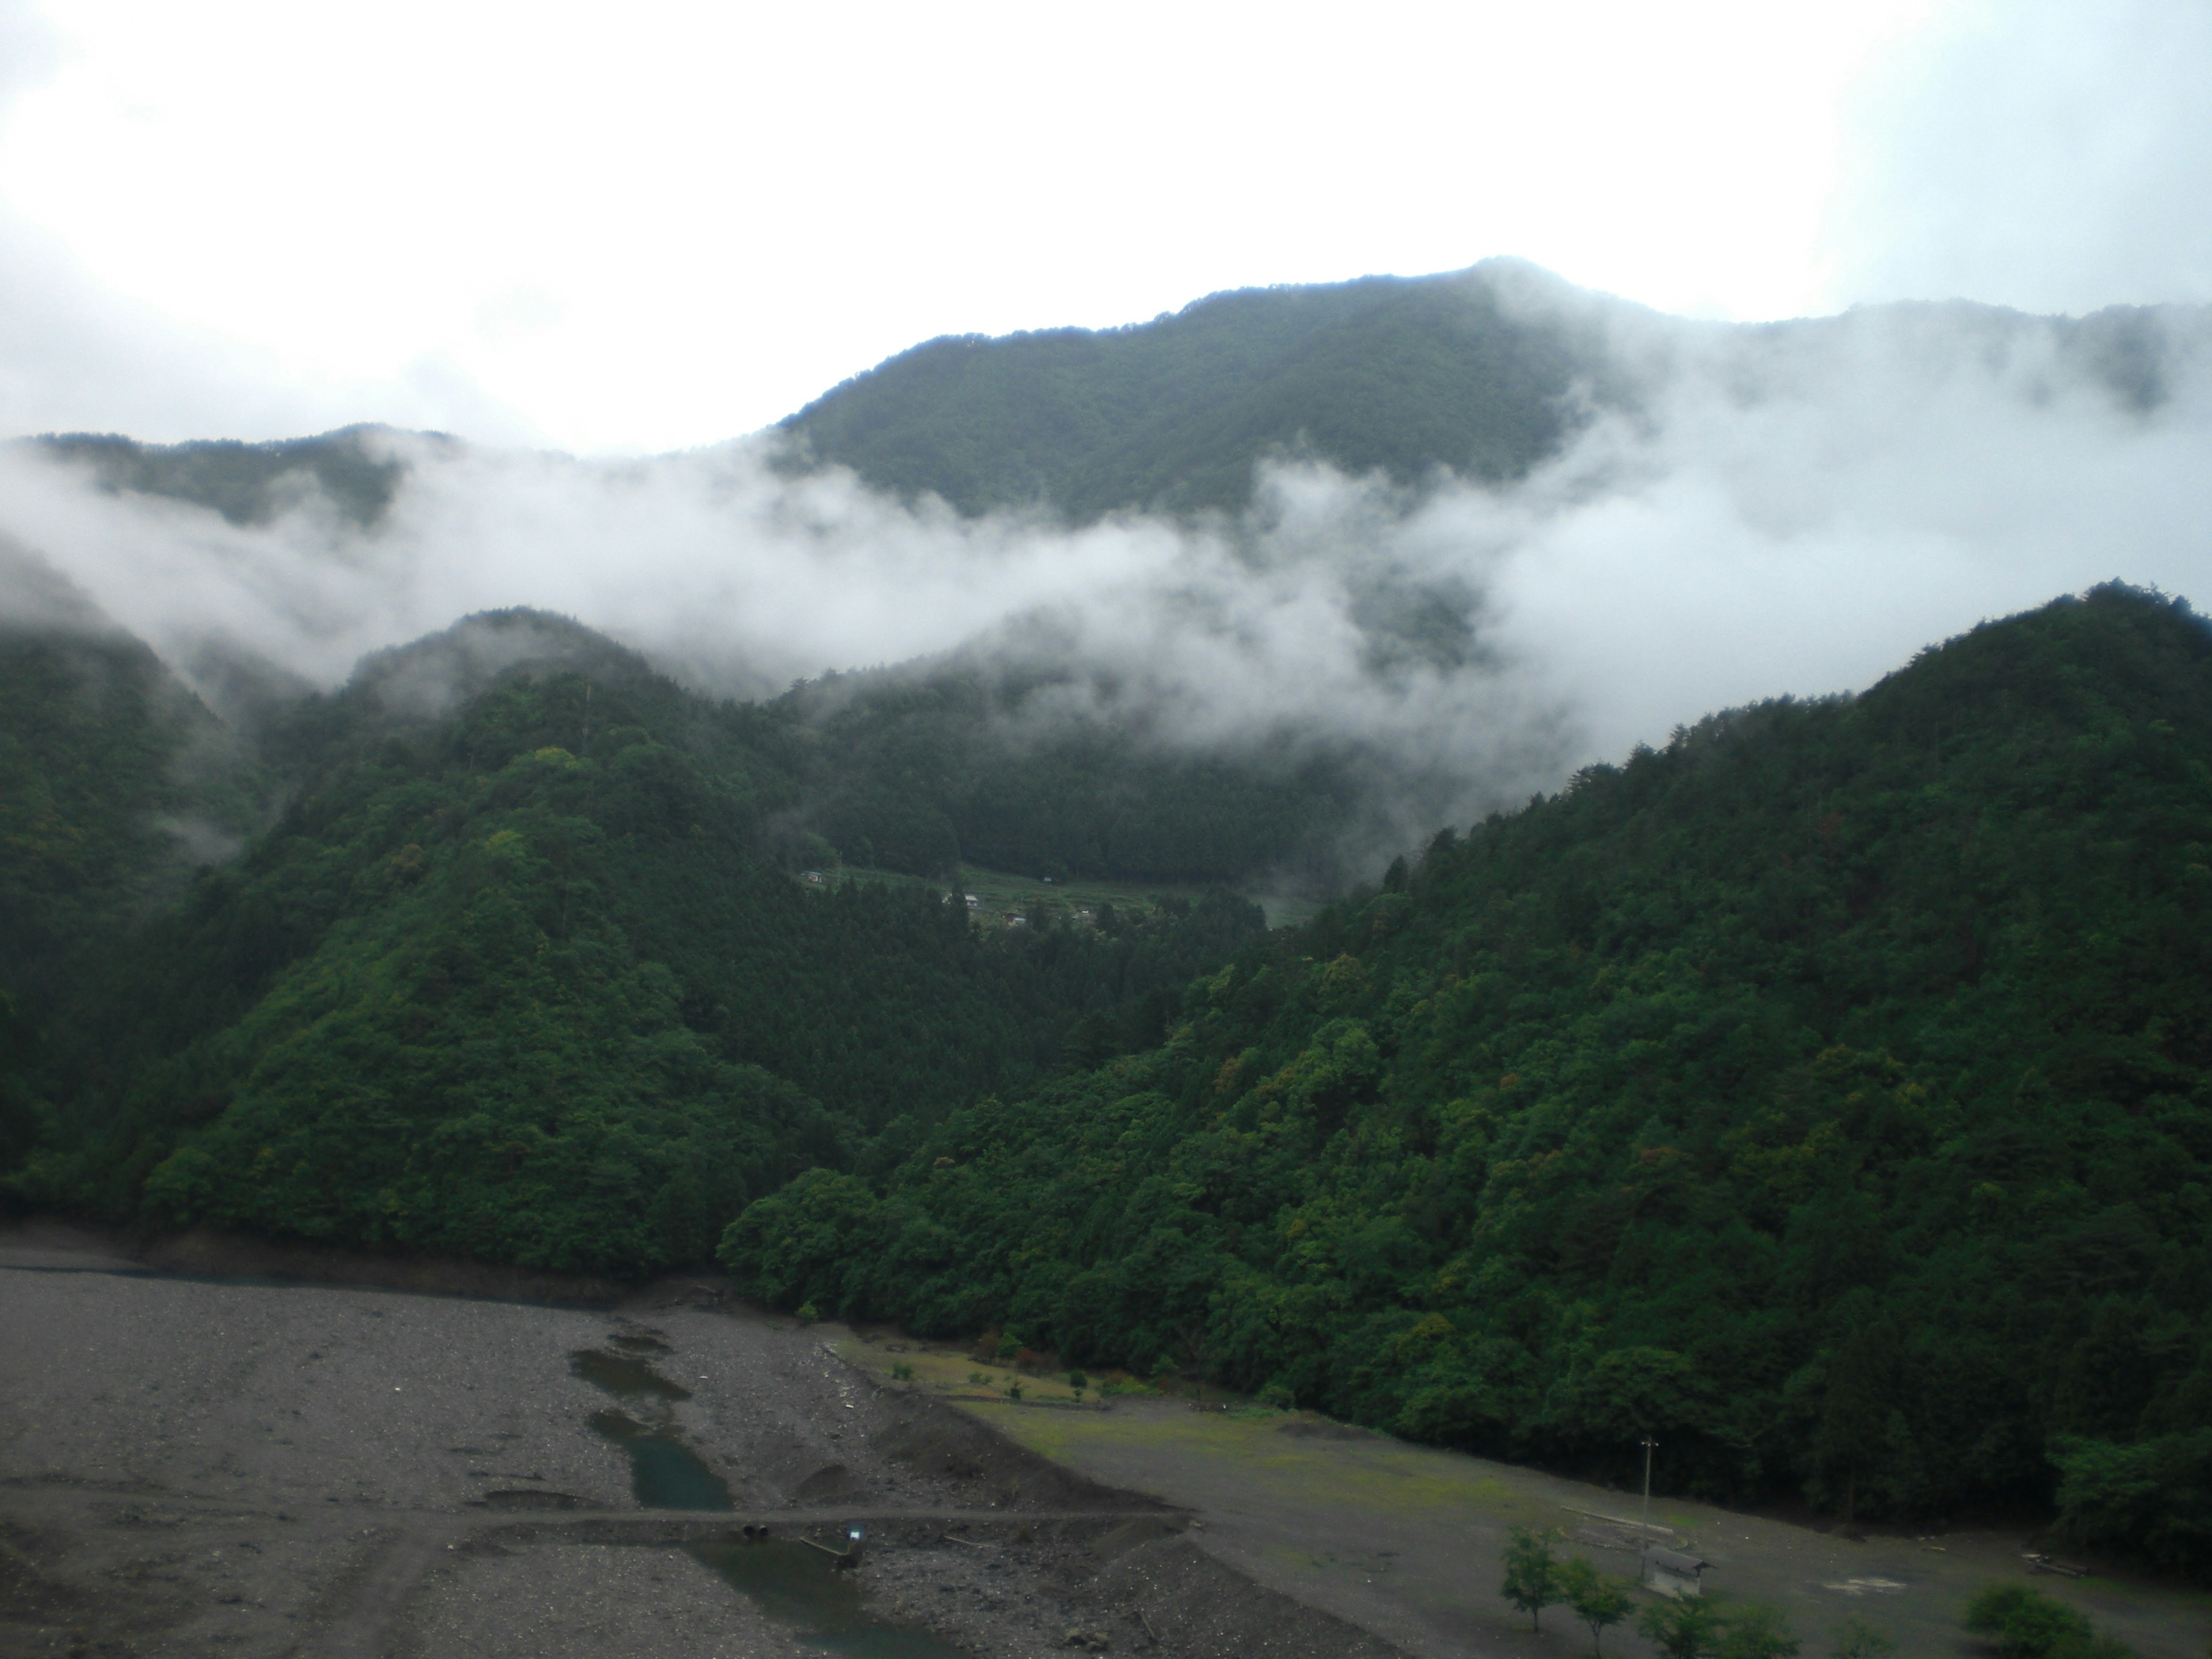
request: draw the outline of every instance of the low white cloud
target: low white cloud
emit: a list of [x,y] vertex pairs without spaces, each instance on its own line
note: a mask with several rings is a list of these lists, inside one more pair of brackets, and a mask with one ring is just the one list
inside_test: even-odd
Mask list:
[[1833,301],[1964,296],[2039,311],[2087,312],[2109,304],[2212,301],[2212,219],[2197,208],[2212,192],[2212,103],[2203,94],[2212,67],[2212,8],[2171,0],[2107,0],[2091,7],[2064,0],[1966,0],[1943,8],[1929,26],[1898,42],[1844,106],[1845,152],[1852,158],[1831,204],[1823,235],[1832,263],[1828,291]]
[[1056,706],[1111,710],[1168,743],[1226,749],[1324,740],[1376,754],[1412,788],[1403,833],[1503,803],[1730,703],[1860,688],[1934,640],[2111,577],[2212,599],[2212,326],[2197,312],[2067,325],[1959,307],[1922,307],[1753,331],[1680,323],[1625,308],[1604,313],[1643,392],[1636,408],[1594,421],[1557,459],[1508,489],[1447,483],[1417,497],[1308,465],[1274,468],[1242,520],[1192,525],[1136,516],[1073,532],[1034,514],[963,520],[939,505],[902,506],[841,473],[784,479],[762,441],[620,465],[390,439],[410,471],[386,521],[366,532],[311,495],[268,526],[240,528],[195,507],[92,489],[83,473],[21,450],[0,462],[0,530],[42,553],[118,620],[183,665],[214,640],[246,647],[284,670],[331,685],[362,655],[484,609],[526,605],[568,614],[641,648],[696,684],[760,695],[800,676],[971,648],[1076,670]]

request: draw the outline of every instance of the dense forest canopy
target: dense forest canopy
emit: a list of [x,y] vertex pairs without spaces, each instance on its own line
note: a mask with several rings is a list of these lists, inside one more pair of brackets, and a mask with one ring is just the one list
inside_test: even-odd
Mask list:
[[803,463],[847,465],[875,487],[908,496],[933,492],[966,514],[1043,502],[1079,523],[1118,509],[1240,509],[1250,498],[1255,463],[1275,453],[1308,453],[1351,474],[1381,472],[1401,483],[1416,483],[1438,468],[1492,482],[1517,476],[1553,450],[1575,422],[1570,392],[1619,392],[1596,331],[1514,300],[1533,288],[1551,299],[1566,285],[1518,262],[1500,260],[1449,276],[1246,290],[1209,296],[1147,324],[1098,331],[1067,328],[1003,337],[948,337],[915,347],[829,392],[782,422]]
[[[706,1256],[731,1212],[797,1171],[896,1155],[928,1124],[974,1096],[1156,1039],[1182,983],[1261,931],[1256,908],[1225,896],[1139,915],[986,934],[940,889],[836,882],[818,895],[793,879],[779,823],[805,806],[811,784],[806,729],[781,707],[708,702],[679,689],[629,652],[561,619],[518,611],[475,619],[415,647],[373,657],[341,693],[308,697],[259,731],[257,763],[289,802],[236,859],[205,867],[166,914],[108,915],[74,902],[79,872],[11,845],[11,883],[85,944],[54,974],[25,955],[10,962],[29,981],[60,987],[32,1078],[51,1100],[44,1139],[13,1183],[18,1194],[165,1224],[210,1221],[285,1235],[631,1273]],[[133,827],[148,845],[172,757],[119,715],[103,728],[137,747],[67,746],[81,698],[36,681],[12,711],[32,744],[18,767],[79,811],[52,836],[83,854]]]
[[2180,603],[2112,587],[1965,635],[1854,699],[1767,704],[1713,718],[1520,812],[1436,839],[1419,862],[1195,981],[1162,1047],[952,1114],[880,1186],[823,1170],[752,1206],[728,1232],[724,1257],[761,1294],[951,1333],[1003,1325],[1078,1362],[1150,1370],[1160,1357],[1416,1437],[1623,1474],[1643,1433],[1663,1438],[1674,1481],[1719,1498],[1799,1491],[1841,1512],[1890,1516],[2048,1500],[2063,1468],[2070,1512],[2175,1565],[2203,1557],[2212,1374],[2212,633]]
[[2044,318],[1961,301],[1864,307],[1844,316],[1756,325],[1697,324],[1581,289],[1522,261],[1496,258],[1457,273],[1218,293],[1147,323],[1101,331],[1063,329],[1001,337],[948,337],[917,346],[841,385],[781,422],[794,468],[842,465],[874,488],[909,498],[934,494],[963,514],[1040,506],[1077,525],[1122,511],[1239,514],[1252,502],[1261,463],[1282,458],[1323,462],[1342,473],[1419,488],[1443,475],[1492,486],[1522,478],[1602,413],[1645,416],[1673,382],[1694,373],[1738,404],[1788,404],[1855,381],[1885,360],[1908,380],[1885,395],[1916,398],[1960,372],[2001,377],[2010,363],[2037,397],[2077,379],[2135,415],[2154,410],[2173,396],[2178,366],[2201,353],[2212,313],[2199,307],[2113,307],[2081,318]]
[[36,618],[0,617],[0,993],[13,994],[24,1009],[51,1016],[91,952],[157,915],[178,899],[198,864],[220,860],[258,825],[268,783],[248,750],[143,644],[113,628],[46,571],[0,549],[0,576],[17,599],[44,586],[46,604]]
[[1076,670],[968,653],[892,670],[829,677],[796,687],[775,705],[805,737],[798,765],[810,784],[803,823],[848,861],[932,875],[961,858],[998,868],[1129,880],[1267,884],[1311,891],[1331,891],[1376,839],[1377,810],[1427,786],[1449,796],[1462,781],[1430,779],[1380,747],[1287,726],[1271,733],[1208,746],[1191,746],[1106,702],[1072,708],[1054,694],[1087,690]]
[[[355,678],[210,749],[212,720],[143,649],[109,631],[11,635],[8,902],[22,923],[0,1008],[0,1149],[14,1198],[122,1218],[634,1273],[720,1252],[756,1292],[949,1333],[1001,1326],[1085,1364],[1182,1366],[1443,1443],[1616,1474],[1643,1432],[1665,1437],[1673,1481],[1719,1497],[1791,1492],[1863,1516],[2057,1501],[2081,1529],[2175,1565],[2197,1558],[2212,1401],[2212,1032],[2205,908],[2212,902],[2212,634],[2181,603],[2113,586],[1964,635],[1859,696],[1740,709],[1455,836],[1300,927],[1264,936],[1255,908],[1228,896],[1093,925],[981,930],[932,885],[793,880],[838,817],[825,778],[917,810],[934,785],[887,767],[881,733],[913,711],[814,684],[765,704],[701,699],[601,635],[537,612],[495,613],[365,662]],[[243,852],[179,874],[182,809],[242,826]]]

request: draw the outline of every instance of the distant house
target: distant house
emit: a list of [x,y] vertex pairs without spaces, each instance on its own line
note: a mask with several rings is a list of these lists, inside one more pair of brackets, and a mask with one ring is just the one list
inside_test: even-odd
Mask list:
[[971,909],[977,908],[980,902],[979,896],[972,893],[963,894],[966,906]]
[[826,884],[826,878],[823,872],[817,870],[809,870],[802,872],[801,879],[810,884],[819,886]]
[[1708,1564],[1691,1555],[1654,1547],[1643,1552],[1641,1581],[1644,1586],[1669,1597],[1698,1596],[1702,1595],[1701,1574]]
[[1028,920],[1025,915],[1018,914],[1009,914],[1006,919],[1006,925],[1012,929],[1028,926]]

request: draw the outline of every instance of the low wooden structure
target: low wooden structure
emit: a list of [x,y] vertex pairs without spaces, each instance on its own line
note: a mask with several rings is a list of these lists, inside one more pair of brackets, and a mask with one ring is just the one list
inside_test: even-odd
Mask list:
[[1692,1555],[1668,1549],[1652,1547],[1642,1552],[1640,1582],[1647,1588],[1670,1597],[1698,1596],[1702,1595],[1702,1572],[1709,1564]]

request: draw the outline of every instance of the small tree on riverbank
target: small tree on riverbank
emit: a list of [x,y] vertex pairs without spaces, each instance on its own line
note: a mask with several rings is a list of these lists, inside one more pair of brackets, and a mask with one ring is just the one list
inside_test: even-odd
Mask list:
[[1577,1619],[1591,1628],[1595,1653],[1601,1656],[1602,1631],[1626,1618],[1634,1605],[1627,1582],[1600,1572],[1586,1557],[1577,1556],[1568,1561],[1560,1571],[1560,1589]]
[[1726,1613],[1719,1651],[1722,1659],[1796,1659],[1802,1645],[1778,1610],[1759,1603],[1744,1603],[1734,1605]]
[[1636,1626],[1664,1659],[1712,1659],[1718,1653],[1723,1626],[1723,1605],[1716,1595],[1661,1599],[1643,1608],[1637,1615]]
[[1540,1610],[1564,1599],[1561,1567],[1553,1553],[1550,1532],[1515,1526],[1510,1529],[1504,1556],[1504,1574],[1499,1594],[1517,1608],[1531,1614],[1532,1629],[1540,1632]]

